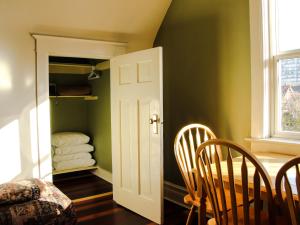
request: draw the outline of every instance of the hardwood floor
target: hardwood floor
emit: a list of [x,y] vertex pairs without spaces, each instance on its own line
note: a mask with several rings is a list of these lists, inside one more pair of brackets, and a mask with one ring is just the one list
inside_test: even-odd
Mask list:
[[[78,225],[136,225],[155,225],[157,224],[115,203],[112,198],[112,195],[102,197],[74,203],[78,218]],[[181,225],[185,224],[187,216],[187,210],[170,202],[165,201],[165,220],[164,224],[169,225]],[[195,224],[197,224],[195,220]]]
[[88,171],[79,171],[81,172],[77,172],[62,174],[54,175],[53,178],[53,183],[64,193],[72,200],[89,196],[91,196],[112,191],[112,185],[106,181],[96,176],[90,172]]
[[[68,174],[55,175],[54,180],[54,184],[63,192],[72,199],[78,216],[78,225],[152,225],[157,224],[117,204],[113,201],[112,190],[112,185],[109,183],[85,170],[84,172],[79,172]],[[188,210],[168,201],[164,201],[164,225],[181,225],[185,224],[188,214]],[[196,216],[193,225],[197,225]]]

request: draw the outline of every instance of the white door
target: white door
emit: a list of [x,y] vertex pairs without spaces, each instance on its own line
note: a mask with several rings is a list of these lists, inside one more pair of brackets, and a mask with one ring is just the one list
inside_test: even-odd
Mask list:
[[163,119],[162,88],[162,48],[158,47],[115,57],[111,61],[111,110],[112,132],[112,151],[113,173],[113,198],[119,204],[159,224],[162,224],[163,196],[163,134],[163,130],[162,123]]

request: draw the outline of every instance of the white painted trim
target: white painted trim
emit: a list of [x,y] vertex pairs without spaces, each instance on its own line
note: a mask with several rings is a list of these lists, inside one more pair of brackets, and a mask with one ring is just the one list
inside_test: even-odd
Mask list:
[[122,43],[80,39],[72,38],[33,34],[32,35],[36,42],[36,77],[37,113],[38,150],[39,154],[39,162],[40,178],[50,181],[52,181],[52,171],[51,148],[50,112],[49,99],[49,56],[81,57],[84,58],[108,59],[126,53],[126,44]]
[[164,181],[164,199],[165,199],[178,205],[182,206],[186,208],[189,208],[189,206],[185,204],[183,200],[185,195],[187,195],[188,194],[186,188],[175,184],[171,182],[167,181]]
[[266,152],[282,154],[294,156],[299,156],[300,154],[300,140],[296,140],[281,138],[265,138],[261,139],[257,138],[258,139],[252,138],[247,138],[244,140],[251,142],[251,152],[255,153],[258,152]]
[[267,21],[269,16],[268,13],[268,0],[249,0],[250,14],[250,29],[251,51],[251,136],[257,138],[262,138],[269,137],[270,133],[270,123],[269,112],[270,108],[269,101],[269,84],[270,80],[269,73],[270,56],[269,41],[269,29]]
[[95,175],[99,177],[112,184],[112,172],[106,170],[102,168],[98,167],[96,170],[92,171],[91,172]]
[[32,34],[30,35],[36,39],[49,39],[47,40],[56,39],[68,41],[82,41],[86,43],[92,43],[96,44],[96,45],[100,43],[106,45],[113,45],[127,47],[128,44],[125,42],[117,42],[105,41],[93,39],[89,39],[79,38],[67,36],[50,35],[44,34],[34,33],[30,33]]

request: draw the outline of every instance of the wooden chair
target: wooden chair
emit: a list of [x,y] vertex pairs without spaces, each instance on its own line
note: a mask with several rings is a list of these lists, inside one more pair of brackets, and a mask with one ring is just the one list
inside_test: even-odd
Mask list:
[[[196,207],[198,208],[198,224],[204,224],[205,218],[205,202],[201,205],[204,207],[200,210],[200,205],[201,188],[197,188],[196,173],[196,166],[195,155],[197,147],[202,143],[210,139],[216,138],[215,134],[207,127],[203,125],[199,124],[191,124],[182,128],[178,133],[175,139],[174,145],[175,157],[179,168],[186,186],[188,193],[184,198],[185,203],[191,206],[190,210],[186,224],[188,225],[191,224],[193,215]],[[201,210],[203,215],[201,217]]]
[[300,201],[299,203],[300,197],[300,170],[299,172],[300,157],[295,157],[284,164],[279,171],[276,177],[275,185],[276,189],[276,197],[279,202],[279,206],[281,206],[286,217],[287,217],[286,224],[299,225],[300,223]]
[[[257,160],[255,156],[242,147],[230,141],[218,139],[211,139],[199,146],[196,153],[197,172],[203,176],[199,176],[199,180],[203,183],[213,210],[214,218],[208,221],[208,224],[226,225],[231,224],[235,225],[242,224],[246,225],[251,224],[256,225],[267,224],[271,225],[275,224],[272,213],[274,204],[273,199],[269,176],[261,163]],[[262,201],[262,189],[268,204],[268,212],[262,210],[263,206]],[[211,155],[214,149],[220,149],[215,154]],[[248,181],[253,178],[253,185],[249,185]],[[239,156],[239,163],[232,156]],[[224,161],[220,160],[222,154]],[[242,198],[237,194],[242,193]],[[250,169],[249,164],[252,164]],[[263,181],[264,186],[261,185]],[[228,199],[228,193],[230,196]]]

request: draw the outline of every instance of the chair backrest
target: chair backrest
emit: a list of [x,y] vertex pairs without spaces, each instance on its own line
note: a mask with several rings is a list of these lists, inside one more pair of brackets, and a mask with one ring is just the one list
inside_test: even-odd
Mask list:
[[196,175],[196,166],[195,155],[197,147],[202,143],[210,139],[216,138],[215,134],[210,130],[207,126],[199,124],[191,124],[182,128],[177,134],[175,139],[174,146],[175,157],[187,189],[192,199],[195,200],[197,188]]
[[285,206],[285,215],[290,218],[290,222],[294,225],[300,225],[300,172],[299,170],[300,158],[299,156],[290,160],[283,165],[277,174],[275,183],[277,199],[279,200],[280,206]]
[[[204,183],[205,190],[212,206],[215,220],[218,225],[225,224],[229,224],[229,217],[231,219],[230,223],[235,225],[239,224],[250,224],[260,225],[262,213],[262,193],[264,193],[268,202],[268,216],[269,224],[274,224],[272,215],[273,207],[273,199],[271,187],[270,178],[262,164],[256,158],[256,157],[241,146],[230,141],[218,139],[213,139],[204,143],[199,146],[196,153],[197,171],[200,175],[200,182]],[[254,205],[254,218],[252,213],[250,218],[250,204]],[[215,149],[220,149],[215,152],[214,157],[210,157],[211,152]],[[243,213],[238,214],[240,205]],[[222,154],[224,161],[220,160]],[[235,158],[232,156],[238,156]]]

